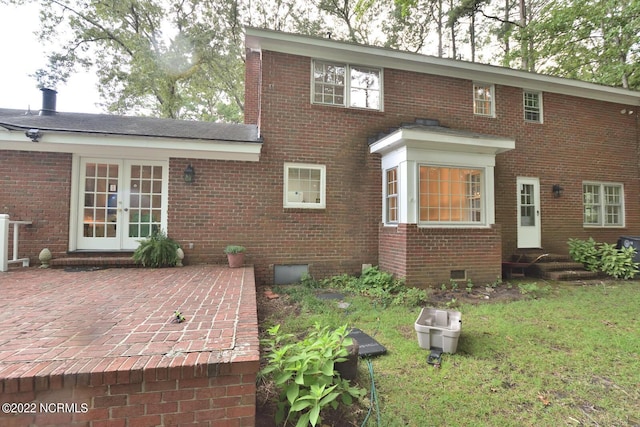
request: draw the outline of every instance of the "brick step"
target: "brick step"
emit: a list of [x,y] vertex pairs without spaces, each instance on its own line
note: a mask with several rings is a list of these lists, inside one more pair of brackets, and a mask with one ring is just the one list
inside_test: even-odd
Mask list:
[[583,264],[570,261],[555,261],[553,262],[540,262],[534,265],[535,268],[542,272],[556,271],[563,270],[584,270]]
[[49,265],[53,268],[84,267],[101,267],[105,268],[110,267],[117,267],[121,268],[126,267],[139,267],[140,265],[135,263],[131,256],[122,256],[107,255],[105,256],[85,256],[57,258],[51,260]]
[[593,272],[582,269],[583,270],[569,270],[547,271],[540,273],[541,278],[552,280],[562,281],[581,280],[585,280],[596,279],[600,276],[598,272]]

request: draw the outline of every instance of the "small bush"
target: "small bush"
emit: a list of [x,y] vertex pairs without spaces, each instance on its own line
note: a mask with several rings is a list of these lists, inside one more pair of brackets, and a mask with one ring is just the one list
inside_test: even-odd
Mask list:
[[601,243],[597,243],[591,236],[587,241],[576,239],[570,239],[568,243],[569,247],[569,253],[572,259],[583,264],[588,271],[599,271],[615,278],[630,279],[634,277],[638,272],[639,263],[633,262],[636,252],[633,247],[618,249],[613,244]]
[[348,354],[347,346],[352,345],[352,340],[347,335],[347,325],[331,331],[328,326],[322,327],[317,322],[314,329],[301,341],[291,334],[280,333],[280,324],[267,330],[269,337],[260,341],[266,351],[268,363],[260,372],[261,376],[271,379],[281,391],[276,417],[276,425],[286,425],[290,421],[297,421],[296,426],[315,426],[322,421],[322,411],[328,407],[335,409],[341,404],[350,405],[354,398],[359,399],[365,395],[365,390],[351,385],[347,380],[341,378],[335,370],[335,363],[345,361]]
[[547,286],[540,287],[537,283],[522,283],[518,285],[521,294],[529,297],[535,299],[537,299],[548,294],[551,290],[551,287],[547,285]]
[[600,247],[599,253],[600,257],[600,267],[601,271],[612,277],[616,278],[629,279],[633,278],[638,271],[638,263],[633,261],[636,252],[634,248],[632,247],[617,249],[614,245],[603,243]]
[[178,262],[177,250],[179,246],[174,240],[170,238],[162,231],[158,231],[153,233],[150,237],[140,241],[140,244],[133,254],[133,258],[136,263],[141,264],[145,267],[157,268],[166,267],[174,267]]
[[591,236],[588,240],[573,239],[569,239],[568,243],[569,247],[569,254],[574,261],[582,263],[587,270],[595,272],[599,270],[600,259],[599,258],[597,244]]

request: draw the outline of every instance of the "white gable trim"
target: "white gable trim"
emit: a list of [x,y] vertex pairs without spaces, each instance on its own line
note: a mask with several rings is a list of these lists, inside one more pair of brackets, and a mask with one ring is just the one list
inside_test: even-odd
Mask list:
[[337,41],[253,28],[246,28],[245,44],[249,49],[272,51],[333,61],[347,62],[384,68],[396,69],[483,82],[545,92],[555,93],[634,106],[640,105],[640,93],[634,91],[591,83],[489,65],[436,57],[384,48]]

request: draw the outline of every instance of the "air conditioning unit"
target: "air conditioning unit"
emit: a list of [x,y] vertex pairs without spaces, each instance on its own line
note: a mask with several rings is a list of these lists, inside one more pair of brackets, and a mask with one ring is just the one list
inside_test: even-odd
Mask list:
[[291,192],[291,190],[288,194],[288,201],[291,202],[296,202],[300,203],[303,202],[303,192],[299,191],[295,191]]

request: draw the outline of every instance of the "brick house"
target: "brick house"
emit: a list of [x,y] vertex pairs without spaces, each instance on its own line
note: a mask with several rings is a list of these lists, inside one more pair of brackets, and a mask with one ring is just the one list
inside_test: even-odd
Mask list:
[[[542,248],[549,252],[567,253],[566,240],[573,237],[615,242],[620,235],[638,234],[640,223],[637,111],[640,105],[638,92],[502,68],[265,30],[246,29],[245,126],[63,113],[27,116],[22,112],[0,109],[0,155],[0,213],[34,222],[21,237],[21,248],[36,261],[39,249],[48,246],[57,258],[82,251],[132,251],[138,238],[154,228],[163,228],[184,247],[188,263],[224,262],[223,248],[230,243],[245,245],[259,283],[283,282],[306,271],[317,277],[359,271],[363,264],[379,265],[418,286],[436,285],[454,279],[491,283],[501,274],[501,261],[519,250]],[[195,172],[194,182],[185,182],[183,175],[189,165]],[[38,129],[37,139],[25,134]]]

